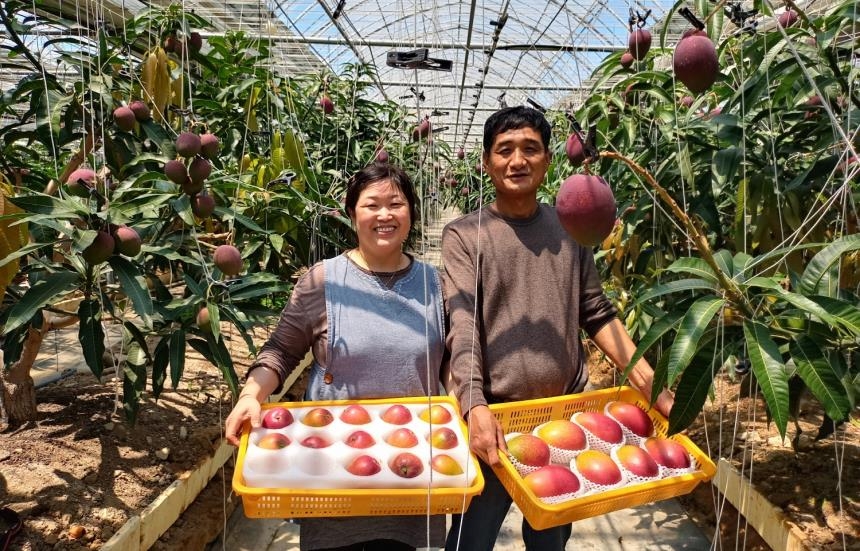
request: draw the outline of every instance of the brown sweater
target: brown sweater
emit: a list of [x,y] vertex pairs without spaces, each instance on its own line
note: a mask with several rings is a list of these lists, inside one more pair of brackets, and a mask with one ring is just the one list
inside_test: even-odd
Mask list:
[[587,381],[580,330],[592,336],[617,315],[616,309],[604,295],[591,251],[579,245],[564,233],[553,206],[541,205],[535,215],[527,219],[507,219],[498,214],[493,204],[453,221],[444,228],[442,241],[443,279],[450,321],[447,343],[451,356],[451,370],[457,389],[457,397],[464,413],[478,405],[555,396],[580,391]]

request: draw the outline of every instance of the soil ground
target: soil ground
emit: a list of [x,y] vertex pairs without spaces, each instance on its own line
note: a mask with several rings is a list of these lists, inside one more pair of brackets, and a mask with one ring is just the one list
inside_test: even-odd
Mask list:
[[[11,506],[25,519],[25,528],[9,548],[21,550],[78,550],[99,548],[127,519],[145,507],[181,473],[209,454],[220,436],[222,422],[230,408],[230,398],[216,368],[190,354],[180,388],[166,390],[157,403],[148,396],[142,405],[136,426],[124,425],[116,410],[117,389],[110,379],[101,384],[88,374],[76,374],[38,390],[38,422],[0,435],[0,506]],[[760,401],[740,397],[740,386],[726,382],[717,384],[717,399],[689,430],[687,434],[712,456],[728,458],[802,531],[810,550],[860,550],[860,492],[855,481],[860,480],[860,429],[854,424],[844,424],[837,436],[817,442],[802,437],[799,451],[775,441],[776,429],[767,425]],[[236,501],[228,500],[230,471],[214,479],[196,506],[160,539],[154,549],[202,549],[229,515]],[[764,543],[707,483],[681,500],[690,515],[711,538],[716,525],[720,524],[721,549],[768,549]],[[821,411],[810,401],[799,421],[805,435],[814,435],[820,421]],[[614,379],[612,368],[595,360],[592,367],[594,386],[610,386]],[[237,371],[243,372],[247,354],[237,352]],[[167,449],[166,460],[156,454]]]

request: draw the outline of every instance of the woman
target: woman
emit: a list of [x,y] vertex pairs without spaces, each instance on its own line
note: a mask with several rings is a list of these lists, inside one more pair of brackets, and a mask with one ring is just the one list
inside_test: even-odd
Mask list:
[[[344,207],[356,231],[358,247],[316,264],[298,281],[274,333],[262,347],[236,403],[226,422],[226,438],[236,446],[244,421],[260,427],[260,404],[272,393],[280,390],[285,378],[311,349],[314,360],[305,399],[310,400],[367,399],[440,394],[440,370],[444,349],[442,291],[435,269],[404,253],[402,248],[415,222],[417,212],[414,189],[403,169],[377,162],[356,173],[348,184]],[[310,518],[301,520],[300,549],[383,550],[410,550],[429,545],[439,547],[444,544],[445,518],[441,516]]]

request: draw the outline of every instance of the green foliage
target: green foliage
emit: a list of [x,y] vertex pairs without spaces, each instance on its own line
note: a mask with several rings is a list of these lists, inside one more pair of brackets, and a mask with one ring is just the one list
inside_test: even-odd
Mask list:
[[[833,420],[844,420],[856,405],[858,372],[853,361],[858,349],[857,242],[854,197],[856,182],[848,178],[849,140],[856,135],[860,100],[850,84],[858,71],[851,63],[853,43],[846,38],[859,22],[853,2],[842,3],[802,24],[783,30],[768,26],[755,33],[720,33],[733,30],[716,14],[708,21],[710,37],[724,36],[717,45],[722,73],[713,87],[684,106],[679,99],[691,95],[666,71],[658,70],[660,55],[671,55],[671,44],[657,50],[628,71],[620,67],[618,55],[609,56],[595,74],[596,87],[615,82],[607,91],[595,90],[576,115],[582,125],[597,125],[600,148],[622,152],[649,171],[704,235],[707,252],[649,185],[621,163],[605,158],[592,168],[612,182],[621,215],[621,230],[597,255],[639,344],[634,361],[645,355],[655,360],[658,378],[676,391],[676,405],[670,417],[670,432],[684,429],[705,404],[714,375],[723,368],[734,377],[736,362],[749,362],[771,417],[783,435],[793,411],[794,395],[806,386]],[[703,20],[714,7],[700,1],[696,11]],[[820,94],[827,109],[807,102]]]
[[[426,160],[431,150],[448,155],[448,145],[412,140],[413,118],[396,102],[375,103],[364,98],[374,69],[363,65],[345,66],[342,74],[282,75],[272,72],[269,43],[237,31],[209,39],[199,53],[186,47],[192,32],[209,27],[208,22],[176,5],[146,10],[127,22],[120,36],[101,30],[92,42],[73,33],[52,38],[46,46],[74,46],[59,52],[60,59],[80,69],[80,76],[68,83],[41,65],[20,40],[46,19],[71,32],[71,24],[59,18],[27,19],[17,15],[29,5],[12,1],[0,6],[2,23],[11,37],[0,64],[27,72],[15,87],[0,96],[0,114],[14,121],[0,128],[0,171],[21,190],[12,201],[25,211],[15,219],[27,222],[33,243],[0,259],[0,266],[20,259],[29,288],[10,290],[11,306],[1,313],[6,367],[17,361],[28,326],[40,322],[42,310],[69,296],[82,298],[78,312],[83,357],[95,376],[101,377],[104,348],[103,320],[124,318],[123,337],[129,360],[122,366],[125,414],[133,421],[147,386],[147,370],[151,368],[150,393],[158,399],[167,381],[175,388],[182,377],[188,345],[219,368],[232,391],[237,393],[239,381],[227,345],[227,335],[239,337],[254,354],[253,327],[271,322],[288,295],[295,272],[318,260],[336,254],[353,243],[350,222],[340,208],[348,176],[373,160],[381,148],[415,177],[421,200],[436,192],[435,168]],[[192,198],[163,174],[164,163],[176,158],[174,138],[181,132],[214,133],[221,143],[203,192],[216,199],[213,217],[199,220],[192,210]],[[141,253],[134,257],[112,254],[106,263],[88,264],[80,255],[103,232],[113,233],[119,224],[130,226],[142,237]],[[227,241],[240,249],[246,268],[240,277],[224,278],[211,262],[211,248]],[[137,121],[129,132],[113,122],[112,111],[137,99],[146,100],[154,118]],[[61,180],[82,163],[98,172],[94,186],[82,197],[72,195]],[[197,328],[196,317],[203,306],[209,311],[210,328]],[[323,94],[334,102],[334,113],[325,114],[318,103]],[[177,52],[167,43],[176,38],[187,44]],[[182,282],[185,286],[165,285],[161,279]],[[225,332],[220,323],[231,325],[236,331]],[[30,171],[22,181],[20,166]]]

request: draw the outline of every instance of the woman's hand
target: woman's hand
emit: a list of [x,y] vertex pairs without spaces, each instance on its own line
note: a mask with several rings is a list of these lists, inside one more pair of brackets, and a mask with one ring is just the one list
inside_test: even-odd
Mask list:
[[502,428],[494,415],[486,405],[473,407],[469,412],[468,424],[470,447],[475,454],[488,465],[497,467],[500,463],[498,450],[500,449],[506,453],[507,449]]
[[251,427],[256,428],[261,426],[261,404],[254,396],[246,394],[247,395],[240,395],[233,409],[226,419],[225,424],[225,436],[228,442],[233,445],[238,447],[243,426],[246,421],[250,421]]
[[251,427],[256,428],[261,427],[261,403],[266,400],[279,384],[278,378],[274,371],[264,368],[255,368],[250,371],[245,385],[239,395],[235,405],[225,422],[225,439],[234,446],[239,446],[242,427],[246,421],[250,421]]

